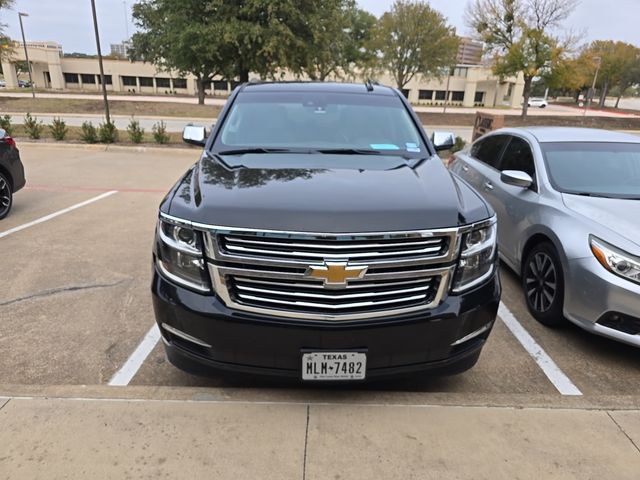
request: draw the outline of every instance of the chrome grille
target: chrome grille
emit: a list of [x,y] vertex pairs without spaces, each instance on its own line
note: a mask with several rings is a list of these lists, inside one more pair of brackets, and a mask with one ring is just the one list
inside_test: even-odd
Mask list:
[[[428,309],[439,305],[447,293],[452,277],[458,250],[458,229],[388,233],[332,234],[262,231],[213,227],[203,231],[208,265],[215,291],[229,308],[260,314],[308,320],[353,320],[385,317]],[[324,266],[326,262],[344,262],[349,266],[369,267],[361,278],[349,278],[344,285],[325,285],[322,280],[308,275],[308,266]]]

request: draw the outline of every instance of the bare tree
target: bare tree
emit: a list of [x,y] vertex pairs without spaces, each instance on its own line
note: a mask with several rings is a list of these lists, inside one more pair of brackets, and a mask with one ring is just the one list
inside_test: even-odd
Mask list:
[[567,48],[567,43],[559,40],[554,34],[559,28],[561,24],[578,5],[579,0],[471,0],[466,9],[466,22],[486,44],[487,49],[494,57],[494,72],[499,75],[515,75],[523,73],[524,83],[522,118],[526,117],[533,78],[539,75],[542,71],[552,68]]

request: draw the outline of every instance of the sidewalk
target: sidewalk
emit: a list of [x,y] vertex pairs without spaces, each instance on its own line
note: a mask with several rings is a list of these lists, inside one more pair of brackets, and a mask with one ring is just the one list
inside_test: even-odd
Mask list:
[[284,402],[82,399],[14,398],[0,399],[0,430],[3,434],[0,449],[0,477],[9,479],[38,478],[201,478],[224,479],[478,479],[601,478],[636,479],[640,470],[640,411],[613,411],[577,409],[289,403]]

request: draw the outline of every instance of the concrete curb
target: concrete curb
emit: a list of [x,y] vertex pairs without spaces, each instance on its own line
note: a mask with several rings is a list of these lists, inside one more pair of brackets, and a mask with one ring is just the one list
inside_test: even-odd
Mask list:
[[182,153],[190,152],[199,153],[201,149],[194,147],[172,146],[171,145],[159,146],[138,146],[120,145],[98,144],[90,144],[59,142],[34,142],[24,139],[16,138],[21,147],[50,148],[71,148],[94,151],[121,151],[142,153],[146,153],[174,151],[178,151]]

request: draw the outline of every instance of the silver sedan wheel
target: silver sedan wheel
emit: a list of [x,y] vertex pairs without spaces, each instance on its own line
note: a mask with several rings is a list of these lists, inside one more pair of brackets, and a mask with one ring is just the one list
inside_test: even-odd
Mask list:
[[525,281],[526,294],[529,300],[530,305],[539,312],[546,312],[551,308],[556,296],[558,284],[557,274],[554,263],[550,256],[543,252],[537,252],[531,259],[528,266],[529,267]]

